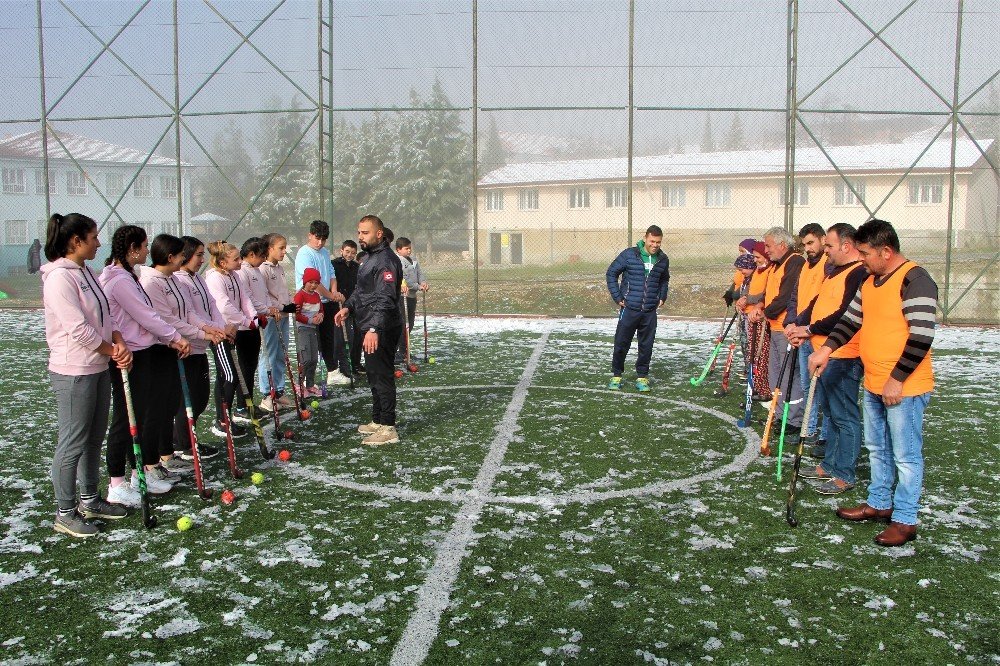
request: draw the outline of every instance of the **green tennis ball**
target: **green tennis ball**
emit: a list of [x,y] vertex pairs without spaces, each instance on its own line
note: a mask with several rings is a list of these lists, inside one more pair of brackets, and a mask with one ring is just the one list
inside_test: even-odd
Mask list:
[[318,400],[313,400],[311,403],[311,407],[314,409],[318,408],[320,404]]
[[187,516],[181,516],[177,521],[177,529],[182,532],[189,530],[193,526],[193,522],[191,518]]
[[428,363],[433,364],[437,363],[436,362],[436,358],[432,356],[428,359]]
[[264,479],[264,475],[260,472],[254,472],[251,476],[251,482],[255,485],[259,485],[263,483]]

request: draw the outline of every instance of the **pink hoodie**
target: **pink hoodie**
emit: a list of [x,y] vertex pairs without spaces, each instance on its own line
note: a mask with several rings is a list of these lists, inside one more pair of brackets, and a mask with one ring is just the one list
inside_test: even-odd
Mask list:
[[108,301],[92,270],[88,266],[81,267],[70,259],[60,258],[41,267],[46,336],[46,340],[50,351],[48,369],[55,373],[71,376],[80,376],[97,374],[108,370],[110,358],[96,351],[104,342],[111,344],[115,328]]
[[291,298],[286,281],[284,268],[278,263],[273,263],[266,261],[261,264],[259,269],[264,278],[265,283],[269,298],[268,305],[280,309],[287,305],[291,302]]
[[[189,273],[183,270],[178,270],[173,277],[184,292],[185,303],[189,308],[189,312],[193,312],[201,319],[220,329],[225,328],[226,324],[213,299],[203,278],[199,275]],[[192,354],[206,354],[209,343],[203,339],[191,340]]]
[[152,266],[138,266],[139,280],[157,313],[163,320],[191,342],[205,340],[205,333],[201,328],[212,323],[199,317],[190,306],[188,290],[180,285],[172,276],[168,277]]
[[168,324],[158,315],[145,291],[129,272],[111,263],[101,272],[99,279],[108,298],[112,315],[117,329],[120,330],[128,349],[133,352],[146,349],[158,343],[167,344],[180,340],[182,337],[174,327]]
[[245,260],[237,273],[242,282],[242,284],[248,288],[249,295],[257,314],[266,314],[270,305],[270,299],[264,277],[261,273],[259,269],[252,266],[248,263]]
[[257,313],[250,299],[249,291],[244,283],[233,273],[225,273],[210,267],[205,274],[205,281],[218,309],[226,323],[235,325],[241,330],[249,330],[253,318]]

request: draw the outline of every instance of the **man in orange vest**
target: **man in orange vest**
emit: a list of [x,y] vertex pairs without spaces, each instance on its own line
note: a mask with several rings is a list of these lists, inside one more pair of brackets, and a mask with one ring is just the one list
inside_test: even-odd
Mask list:
[[[804,247],[806,262],[802,268],[789,300],[785,321],[786,338],[792,339],[789,333],[794,327],[804,327],[810,323],[808,316],[804,314],[816,297],[825,276],[828,258],[824,248],[825,231],[821,225],[813,222],[805,225],[801,228],[798,235]],[[822,402],[822,386],[818,384],[814,400],[814,407],[809,416],[809,421],[806,425],[807,441],[815,444],[811,452],[814,457],[823,457],[829,428],[824,421],[822,434],[818,429],[820,406]],[[814,350],[809,337],[800,337],[798,344],[798,360],[799,379],[804,391],[810,382],[807,364],[809,356]]]
[[864,367],[864,436],[871,467],[871,479],[866,502],[854,507],[836,509],[838,517],[851,521],[890,521],[888,528],[875,537],[875,543],[886,547],[900,546],[916,538],[919,501],[923,478],[922,419],[934,385],[930,350],[934,336],[938,286],[925,269],[908,260],[901,254],[898,235],[888,222],[872,218],[858,229],[855,240],[862,261],[871,276],[867,278],[826,342],[809,359],[810,372],[823,372],[832,353],[858,335],[860,357]]
[[[856,482],[856,461],[860,451],[862,436],[858,393],[863,370],[859,357],[858,335],[834,352],[818,382],[814,405],[821,407],[824,413],[824,430],[826,434],[826,454],[821,464],[799,474],[804,478],[816,479],[824,482],[816,490],[822,494],[839,494],[853,488]],[[828,229],[824,237],[824,246],[831,269],[822,281],[813,300],[800,316],[808,321],[807,325],[790,327],[789,338],[801,342],[801,347],[820,348],[841,318],[868,274],[862,263],[854,241],[856,229],[848,223],[838,223]],[[804,362],[804,369],[808,376],[808,363]]]
[[[750,313],[751,322],[766,318],[771,332],[768,368],[769,387],[772,391],[778,384],[778,376],[788,353],[789,340],[784,336],[784,322],[793,289],[796,284],[805,261],[803,257],[794,251],[794,238],[782,227],[773,227],[764,234],[764,245],[772,266],[765,289],[763,307]],[[785,442],[791,444],[797,444],[804,405],[802,401],[802,386],[797,373],[788,378],[789,366],[780,388],[783,398],[786,390],[785,383],[791,380],[791,390],[787,397],[790,402]]]

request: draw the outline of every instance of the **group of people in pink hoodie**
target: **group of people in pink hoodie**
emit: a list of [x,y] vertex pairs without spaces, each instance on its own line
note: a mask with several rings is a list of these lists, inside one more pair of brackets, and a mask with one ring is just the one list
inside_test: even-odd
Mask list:
[[[148,493],[165,494],[194,466],[179,368],[182,364],[195,419],[206,409],[211,389],[208,353],[211,348],[216,366],[216,414],[212,429],[218,436],[244,436],[247,417],[234,412],[226,425],[222,404],[232,405],[239,390],[234,360],[250,381],[255,376],[262,329],[269,319],[283,320],[290,298],[284,280],[266,280],[257,267],[269,258],[269,248],[279,246],[284,251],[285,239],[278,235],[246,241],[242,251],[222,240],[208,244],[211,266],[203,279],[199,274],[206,255],[206,245],[196,238],[159,234],[150,243],[143,228],[126,224],[115,231],[106,268],[97,277],[85,262],[94,259],[100,244],[96,222],[82,214],[53,215],[48,223],[45,254],[49,262],[41,268],[50,379],[57,401],[58,435],[51,472],[57,505],[54,530],[77,537],[90,537],[100,532],[91,519],[118,520],[141,502],[122,373],[127,373],[141,447],[141,461]],[[101,446],[107,430],[105,461],[109,481],[106,499],[99,495]],[[219,455],[217,448],[198,444],[201,459]]]

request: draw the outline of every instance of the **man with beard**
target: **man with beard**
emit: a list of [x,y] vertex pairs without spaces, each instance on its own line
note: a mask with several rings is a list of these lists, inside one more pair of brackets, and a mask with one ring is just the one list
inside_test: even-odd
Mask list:
[[396,394],[393,358],[402,330],[399,306],[402,267],[400,261],[385,239],[385,227],[377,216],[367,215],[358,222],[358,237],[360,249],[367,254],[359,269],[355,290],[335,316],[334,323],[339,327],[353,312],[358,331],[363,331],[362,348],[365,353],[365,368],[373,399],[372,422],[360,426],[357,431],[366,436],[362,443],[371,447],[400,442],[396,428]]

